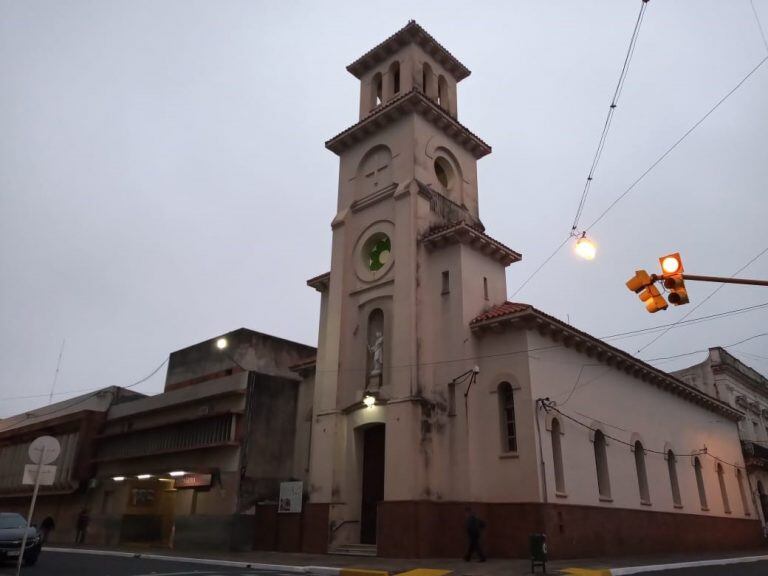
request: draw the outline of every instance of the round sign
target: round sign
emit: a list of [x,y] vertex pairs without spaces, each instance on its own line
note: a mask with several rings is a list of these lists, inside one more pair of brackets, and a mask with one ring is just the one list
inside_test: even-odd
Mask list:
[[61,449],[59,441],[55,438],[51,436],[42,436],[35,439],[30,445],[28,450],[28,454],[33,463],[46,465],[52,463],[58,458]]

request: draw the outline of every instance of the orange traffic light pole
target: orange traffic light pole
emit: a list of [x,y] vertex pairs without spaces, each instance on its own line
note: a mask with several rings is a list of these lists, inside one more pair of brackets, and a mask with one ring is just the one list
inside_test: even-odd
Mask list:
[[[748,285],[768,286],[768,281],[764,280],[746,279],[713,276],[695,275],[684,273],[682,275],[683,280],[725,283]],[[654,282],[659,281],[663,281],[664,277],[653,274],[650,279]]]

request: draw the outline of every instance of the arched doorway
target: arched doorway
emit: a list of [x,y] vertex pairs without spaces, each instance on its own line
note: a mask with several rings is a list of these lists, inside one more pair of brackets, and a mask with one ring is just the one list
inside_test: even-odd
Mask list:
[[377,424],[363,429],[363,458],[362,493],[360,527],[360,542],[364,544],[376,544],[377,506],[384,498],[385,431],[385,425]]

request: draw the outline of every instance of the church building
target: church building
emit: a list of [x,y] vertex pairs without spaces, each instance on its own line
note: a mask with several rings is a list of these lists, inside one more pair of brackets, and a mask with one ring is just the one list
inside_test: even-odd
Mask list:
[[480,218],[477,164],[492,148],[459,121],[458,85],[471,71],[413,20],[346,68],[360,82],[359,121],[325,143],[340,159],[337,212],[333,219],[330,271],[307,282],[321,294],[321,309],[317,359],[313,375],[314,397],[306,526],[317,534],[312,538],[336,550],[352,547],[391,557],[451,557],[463,553],[465,508],[470,506],[485,523],[484,542],[491,557],[527,556],[529,533],[546,532],[551,554],[556,557],[671,551],[696,551],[755,547],[762,542],[759,512],[747,487],[737,425],[742,411],[530,305],[507,301],[506,270],[523,256],[488,235]]

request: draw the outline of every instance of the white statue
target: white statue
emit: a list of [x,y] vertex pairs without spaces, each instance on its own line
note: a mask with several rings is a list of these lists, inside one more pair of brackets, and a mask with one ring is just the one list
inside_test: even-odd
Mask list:
[[370,374],[371,376],[375,376],[381,374],[383,365],[383,336],[381,332],[377,330],[374,344],[368,346],[369,351],[373,354],[372,363],[372,368]]

